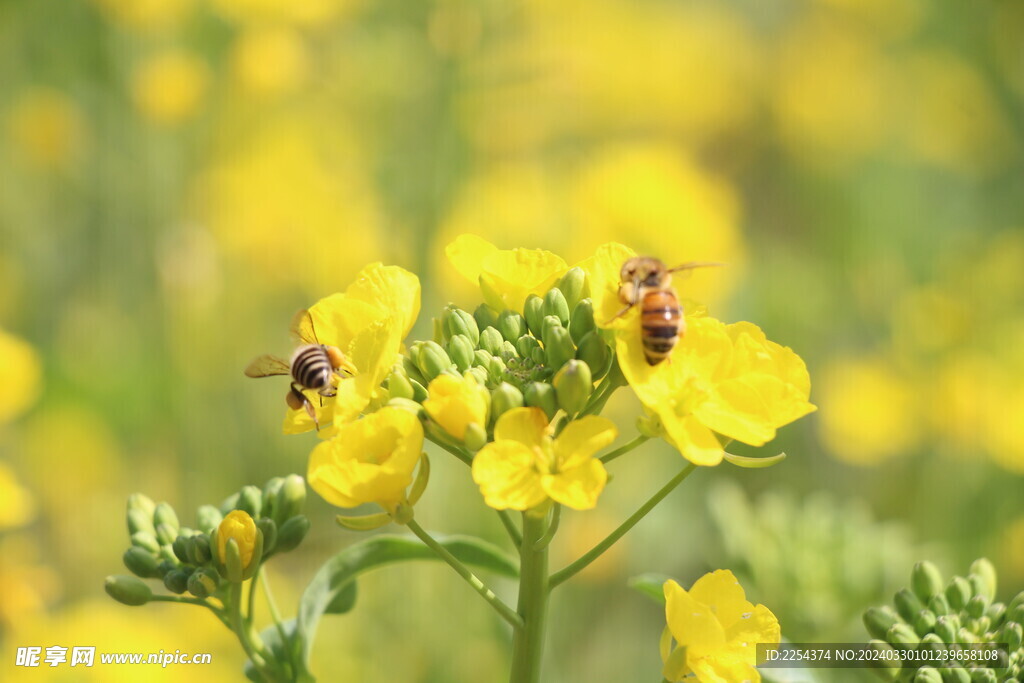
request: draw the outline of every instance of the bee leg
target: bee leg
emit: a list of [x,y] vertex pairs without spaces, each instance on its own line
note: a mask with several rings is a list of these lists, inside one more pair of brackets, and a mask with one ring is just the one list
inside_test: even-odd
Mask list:
[[630,303],[618,312],[603,324],[607,325],[618,318],[619,318],[626,314],[635,304],[634,303]]
[[337,394],[337,389],[331,387],[327,387],[319,392],[322,397],[335,397]]
[[302,392],[300,387],[293,381],[291,384],[291,392],[288,398],[288,404],[296,410],[299,406],[297,404],[301,405],[314,423],[316,430],[319,431],[319,425],[314,406]]

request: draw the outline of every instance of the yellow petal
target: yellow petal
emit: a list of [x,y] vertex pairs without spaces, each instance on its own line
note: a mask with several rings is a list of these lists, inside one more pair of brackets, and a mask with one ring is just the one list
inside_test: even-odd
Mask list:
[[[333,435],[335,431],[333,425],[335,410],[335,397],[321,397],[316,391],[307,390],[302,392],[313,406],[320,426],[318,437],[323,438],[328,438]],[[287,409],[283,424],[283,434],[298,434],[314,430],[316,426],[303,407],[298,410]]]
[[481,288],[487,302],[497,310],[509,309],[521,312],[527,297],[531,294],[542,296],[555,284],[558,279],[568,268],[566,262],[560,257],[546,250],[517,248],[510,250],[498,250],[486,256],[483,261],[480,277]]
[[485,258],[498,251],[498,247],[478,236],[471,234],[462,234],[445,248],[445,252],[450,262],[457,272],[475,285],[479,284],[482,269]]
[[507,440],[518,442],[528,447],[541,447],[548,424],[547,417],[540,408],[529,407],[511,409],[500,416],[495,426],[494,433],[495,442]]
[[729,643],[729,649],[746,662],[756,665],[756,644],[761,643],[776,645],[780,642],[781,633],[779,623],[775,616],[767,607],[759,604],[743,614],[740,619],[726,629],[726,636]]
[[749,614],[753,609],[753,605],[746,599],[744,590],[731,571],[721,569],[704,575],[695,582],[689,592],[691,597],[710,608],[724,628],[728,629],[732,625],[741,619],[742,614]]
[[309,310],[313,325],[315,340],[322,344],[337,346],[343,350],[348,348],[359,332],[367,328],[382,317],[383,313],[381,308],[369,302],[352,299],[345,293],[337,293],[319,300]]
[[592,256],[576,265],[586,272],[591,297],[593,304],[595,320],[598,326],[616,329],[624,327],[629,324],[635,324],[639,330],[639,322],[632,319],[626,323],[626,317],[613,319],[616,314],[624,307],[618,296],[621,268],[626,261],[636,256],[634,251],[624,245],[612,242],[600,245]]
[[713,656],[709,656],[696,660],[691,658],[689,662],[697,680],[703,683],[737,683],[744,682],[757,683],[761,681],[760,673],[754,668],[753,664],[726,651]]
[[335,414],[334,419],[335,424],[344,424],[357,418],[375,397],[382,393],[381,385],[393,366],[400,348],[403,333],[398,323],[389,317],[375,323],[358,334],[348,350],[349,358],[358,370],[358,374],[354,378],[342,380],[339,384],[334,405]]
[[472,462],[472,474],[474,482],[479,486],[487,505],[498,510],[506,509],[527,510],[543,502],[547,497],[540,483],[540,475],[536,472],[534,452],[529,448],[515,441],[504,440],[490,443],[477,453]]
[[714,466],[719,464],[724,456],[723,448],[713,432],[692,415],[679,417],[670,409],[657,411],[666,430],[668,439],[682,454],[689,461],[699,466]]
[[694,412],[696,417],[707,427],[719,433],[751,445],[759,446],[774,438],[776,432],[769,409],[757,387],[772,383],[773,378],[763,375],[758,376],[744,376],[724,381],[717,385],[712,395],[697,406]]
[[606,418],[595,416],[586,416],[568,423],[555,441],[554,446],[557,468],[562,471],[583,465],[599,450],[611,444],[617,436],[617,429],[613,422]]
[[603,463],[595,459],[591,459],[575,467],[554,474],[542,475],[541,483],[545,493],[554,500],[573,509],[580,510],[591,509],[596,506],[597,500],[607,481],[607,473]]
[[431,381],[428,387],[429,396],[422,404],[428,415],[448,433],[460,440],[464,439],[467,427],[474,423],[484,428],[487,423],[487,414],[490,402],[489,392],[479,384],[473,376],[468,374],[461,379],[448,374],[441,374]]
[[664,587],[666,602],[666,620],[674,638],[682,646],[686,647],[689,662],[721,649],[726,643],[724,630],[716,617],[708,607],[695,600],[675,581],[669,580]]
[[421,294],[418,276],[398,266],[385,266],[378,262],[365,267],[346,291],[346,295],[349,299],[368,303],[381,310],[397,324],[403,339],[409,332],[419,314]]

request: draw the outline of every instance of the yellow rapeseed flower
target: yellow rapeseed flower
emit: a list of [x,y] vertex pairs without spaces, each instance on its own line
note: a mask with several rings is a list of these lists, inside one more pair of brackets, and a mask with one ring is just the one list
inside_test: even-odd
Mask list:
[[488,506],[497,509],[528,510],[550,499],[577,510],[593,508],[607,481],[607,473],[602,463],[593,456],[597,451],[611,443],[617,437],[617,429],[611,421],[601,417],[589,416],[570,422],[556,438],[552,437],[551,428],[543,411],[538,408],[516,408],[505,413],[499,418],[494,431],[494,441],[483,448],[474,458],[472,468],[473,479],[479,486]]
[[[344,424],[358,417],[369,404],[382,393],[381,384],[394,364],[403,340],[418,316],[420,305],[420,284],[416,275],[399,267],[374,263],[365,267],[345,291],[322,299],[309,309],[317,339],[320,343],[339,347],[356,368],[355,378],[340,381],[336,397],[323,398],[323,408],[319,408],[320,397],[310,393],[311,402],[320,410],[321,424],[333,420],[336,425]],[[285,433],[298,433],[313,429],[314,425],[304,410],[289,410],[284,423]]]
[[199,56],[183,51],[170,51],[151,58],[136,69],[132,76],[132,93],[136,105],[143,115],[156,123],[168,125],[177,123],[187,118],[195,112],[206,90],[209,73],[208,65]]
[[471,424],[476,424],[482,428],[486,427],[490,398],[487,389],[479,384],[473,376],[468,373],[461,379],[448,374],[441,374],[431,381],[428,388],[429,397],[422,404],[424,409],[430,417],[456,439],[463,440],[467,429]]
[[0,462],[0,531],[21,526],[30,521],[34,517],[36,509],[34,498],[30,492],[20,484],[10,467],[5,462]]
[[497,310],[509,309],[522,312],[526,298],[532,293],[542,297],[567,269],[567,264],[562,258],[546,250],[517,248],[510,250],[502,250],[484,239],[469,233],[460,236],[446,247],[446,254],[450,262],[463,277],[479,285],[486,302]]
[[256,544],[257,530],[254,520],[249,514],[241,510],[232,510],[220,523],[217,533],[217,551],[221,563],[227,563],[227,544],[229,540],[234,540],[238,546],[242,570],[247,569],[253,561],[254,549]]
[[237,40],[233,48],[232,63],[234,73],[240,83],[247,91],[264,96],[280,95],[295,89],[305,78],[309,69],[309,55],[301,34],[292,29],[282,27],[249,29]]
[[22,413],[31,406],[39,395],[41,376],[41,366],[39,358],[33,347],[23,340],[0,329],[0,387],[4,387],[0,394],[0,424],[10,421]]
[[386,407],[361,419],[340,427],[333,438],[318,445],[311,454],[308,471],[308,481],[311,487],[330,504],[345,508],[353,508],[365,503],[375,502],[392,511],[403,497],[405,490],[412,482],[414,470],[422,452],[424,435],[421,423],[414,414],[398,408]]
[[[778,645],[780,638],[779,622],[769,609],[759,604],[755,606],[747,600],[743,589],[730,570],[717,570],[698,579],[688,592],[672,579],[664,584],[668,636],[662,638],[661,653],[664,664],[663,675],[669,682],[681,681],[691,676],[702,683],[735,683],[739,681],[759,682],[761,678],[756,668],[756,647],[758,643]],[[672,649],[671,639],[678,645]]]

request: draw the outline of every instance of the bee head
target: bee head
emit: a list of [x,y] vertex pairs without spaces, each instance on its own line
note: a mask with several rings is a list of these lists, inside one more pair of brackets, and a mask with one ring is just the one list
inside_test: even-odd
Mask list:
[[644,286],[658,286],[664,278],[667,272],[666,266],[657,258],[642,256],[629,259],[624,263],[620,272],[620,282],[637,282]]

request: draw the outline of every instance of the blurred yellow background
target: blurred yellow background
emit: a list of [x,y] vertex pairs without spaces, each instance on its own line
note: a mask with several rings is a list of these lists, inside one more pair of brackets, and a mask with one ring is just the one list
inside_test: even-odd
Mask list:
[[[362,0],[35,0],[0,4],[0,678],[4,680],[196,680],[183,670],[122,667],[48,671],[13,667],[16,646],[99,644],[114,650],[213,651],[210,681],[240,673],[242,654],[211,616],[180,606],[122,607],[102,595],[102,579],[122,569],[124,499],[135,490],[172,503],[188,525],[195,507],[272,476],[301,472],[315,437],[280,434],[285,382],[251,383],[241,370],[259,352],[286,353],[291,313],[345,286],[365,263],[380,260],[416,271],[424,283],[424,313],[413,336],[430,335],[430,315],[449,301],[473,307],[476,295],[445,262],[442,247],[461,232],[476,233],[504,247],[545,247],[573,262],[612,239],[669,261],[720,260],[729,265],[679,282],[680,292],[725,321],[749,319],[808,360],[818,413],[786,429],[765,453],[786,450],[789,460],[767,472],[719,468],[699,474],[554,602],[547,657],[552,682],[657,680],[659,609],[625,588],[625,578],[646,571],[664,572],[687,584],[710,568],[733,568],[753,598],[773,608],[791,640],[865,640],[858,613],[905,583],[915,559],[933,558],[948,572],[963,572],[972,557],[987,554],[1001,571],[1004,598],[1024,586],[1024,173],[1024,5],[1017,0],[631,0],[370,2]],[[502,627],[441,565],[395,567],[366,577],[356,611],[325,623],[315,666],[327,681],[504,681],[508,654]],[[619,465],[598,510],[565,518],[560,564],[584,552],[660,485],[679,463],[667,447],[650,446]],[[502,537],[471,482],[441,459],[419,518],[428,529]],[[312,499],[310,540],[270,570],[285,612],[324,557],[358,537],[335,527],[328,505]],[[623,397],[612,413],[628,429],[639,407]]]

